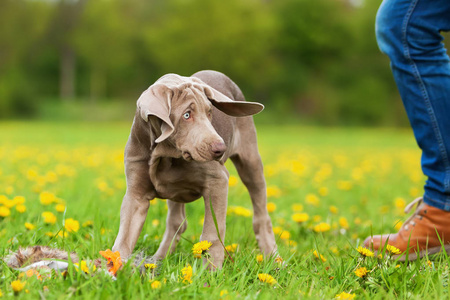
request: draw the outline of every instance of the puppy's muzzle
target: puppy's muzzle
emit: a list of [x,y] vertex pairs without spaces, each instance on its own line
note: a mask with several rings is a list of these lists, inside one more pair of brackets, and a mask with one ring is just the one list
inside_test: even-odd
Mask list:
[[224,142],[220,141],[221,142],[215,142],[211,144],[211,151],[213,159],[218,160],[220,160],[227,148]]

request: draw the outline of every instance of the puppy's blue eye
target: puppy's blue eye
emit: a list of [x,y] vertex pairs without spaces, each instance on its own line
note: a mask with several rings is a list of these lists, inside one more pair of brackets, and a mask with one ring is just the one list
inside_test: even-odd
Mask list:
[[189,119],[190,118],[190,114],[191,113],[188,112],[184,113],[183,118],[185,119]]

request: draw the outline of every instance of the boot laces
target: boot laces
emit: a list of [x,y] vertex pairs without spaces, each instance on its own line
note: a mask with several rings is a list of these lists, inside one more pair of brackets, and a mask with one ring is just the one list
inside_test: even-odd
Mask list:
[[[410,212],[415,205],[417,205],[418,208],[423,201],[423,199],[424,198],[420,197],[414,200],[405,207],[404,211],[406,214],[410,213]],[[416,208],[416,211],[407,219],[402,227],[403,229],[408,230],[409,225],[415,226],[416,223],[412,220],[418,215],[418,211]]]

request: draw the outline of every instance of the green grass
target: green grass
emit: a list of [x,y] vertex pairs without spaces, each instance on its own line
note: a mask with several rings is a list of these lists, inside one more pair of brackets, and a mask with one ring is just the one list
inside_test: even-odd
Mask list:
[[[427,258],[407,264],[367,257],[364,261],[355,249],[368,235],[395,231],[395,224],[408,218],[402,212],[405,203],[420,195],[425,178],[420,173],[420,153],[409,130],[319,128],[311,127],[258,125],[259,144],[265,167],[270,206],[275,209],[270,213],[276,234],[280,253],[284,260],[282,266],[269,258],[258,264],[256,258],[259,253],[252,229],[252,218],[229,212],[225,245],[238,244],[238,250],[232,254],[234,262],[226,260],[223,269],[212,273],[206,270],[200,260],[193,258],[191,246],[200,239],[204,206],[202,200],[187,205],[188,227],[175,252],[162,261],[156,272],[142,276],[130,265],[119,271],[116,282],[102,272],[92,276],[78,272],[71,266],[66,277],[58,276],[42,281],[32,278],[21,280],[27,282],[24,290],[17,294],[17,298],[63,299],[70,297],[89,299],[197,298],[202,299],[269,299],[280,298],[331,299],[343,292],[355,294],[357,299],[383,299],[387,298],[416,299],[448,297],[448,258],[442,257],[429,263]],[[125,188],[123,169],[123,151],[131,123],[27,122],[0,122],[0,194],[3,200],[24,196],[26,212],[18,212],[15,205],[10,208],[10,215],[0,219],[0,257],[21,246],[46,245],[76,252],[84,259],[100,259],[99,251],[112,247],[119,225],[119,211]],[[152,201],[147,220],[135,250],[150,256],[156,251],[164,230],[166,205],[162,200]],[[229,170],[236,184],[229,187],[229,207],[251,208],[251,200],[230,163]],[[13,296],[11,282],[20,277],[20,272],[9,269],[3,262],[0,266],[0,289],[4,297]],[[66,207],[65,214],[56,210],[56,203],[42,205],[39,198],[42,191],[52,192]],[[72,218],[80,222],[80,229],[63,237],[57,236],[64,219]],[[310,219],[302,224],[294,223],[292,216],[301,206]],[[192,284],[182,283],[181,270],[188,265],[193,266]],[[259,273],[268,273],[278,281],[272,286],[258,280]],[[45,224],[42,215],[45,210],[51,212],[58,218],[55,224]],[[313,227],[321,222],[329,224],[331,229],[322,233],[315,232]],[[360,266],[372,271],[363,279],[357,277],[354,272]],[[161,289],[152,289],[149,279],[162,281]],[[26,230],[25,221],[34,224],[36,229]],[[314,250],[324,256],[325,262],[315,257]],[[81,226],[85,221],[93,221],[93,226]]]

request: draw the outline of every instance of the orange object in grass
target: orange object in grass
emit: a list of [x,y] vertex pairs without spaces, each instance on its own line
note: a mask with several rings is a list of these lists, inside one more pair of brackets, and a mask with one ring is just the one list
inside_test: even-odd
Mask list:
[[122,262],[119,251],[113,252],[109,249],[108,249],[104,251],[99,251],[99,252],[102,256],[108,260],[107,267],[108,265],[108,271],[114,275],[115,276],[117,272],[122,266]]

